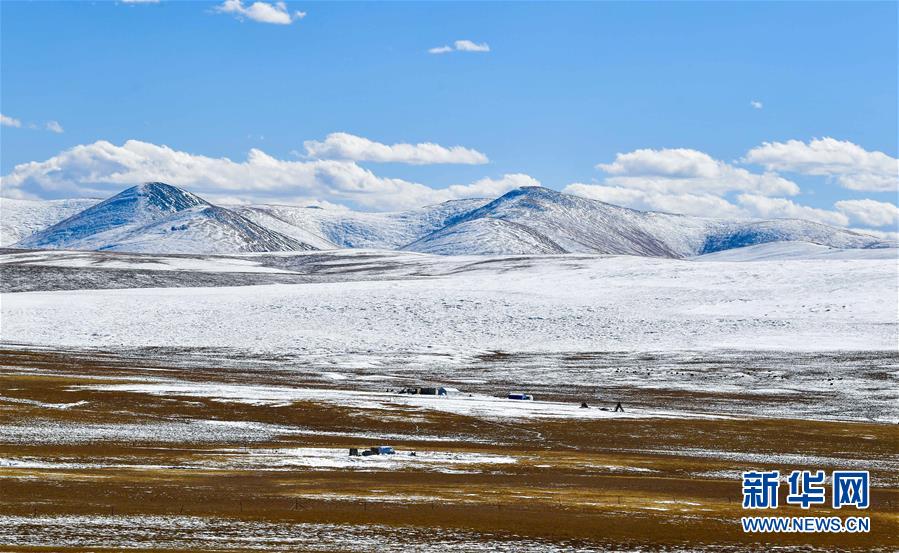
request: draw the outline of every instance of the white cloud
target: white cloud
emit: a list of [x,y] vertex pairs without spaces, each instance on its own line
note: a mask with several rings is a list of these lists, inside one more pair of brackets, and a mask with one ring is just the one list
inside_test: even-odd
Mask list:
[[[803,219],[845,228],[851,223],[866,226],[880,227],[899,223],[899,208],[894,204],[872,200],[845,200],[836,202],[834,211],[802,205],[782,196],[797,195],[799,186],[775,173],[786,161],[786,156],[778,156],[782,163],[774,163],[771,155],[764,159],[771,161],[768,172],[760,174],[717,160],[703,152],[690,149],[640,149],[626,153],[619,153],[612,163],[600,164],[596,167],[609,175],[603,182],[596,184],[573,183],[567,186],[565,192],[637,209],[663,211],[692,215],[725,218],[788,218]],[[819,153],[825,147],[849,151],[854,157],[854,167],[864,167],[873,178],[886,167],[879,152],[869,153],[849,143],[830,140],[830,145],[817,141],[810,144],[812,150]],[[823,169],[818,159],[811,155],[809,174],[836,174],[850,164],[847,160]],[[808,146],[796,141],[783,145],[766,144],[765,148]],[[798,167],[798,158],[793,158],[790,167]],[[753,156],[761,156],[762,152],[756,149]],[[827,173],[813,172],[827,169]]]
[[504,174],[500,179],[484,178],[467,185],[452,185],[444,189],[435,191],[437,196],[443,198],[438,201],[467,198],[492,198],[500,196],[513,189],[530,186],[540,186],[541,182],[527,174],[515,173],[513,174]]
[[614,162],[609,164],[598,164],[597,167],[607,173],[615,175],[648,176],[646,175],[673,177],[712,177],[717,175],[719,171],[718,163],[709,155],[696,150],[679,148],[680,149],[641,149],[626,153],[617,154]]
[[14,127],[18,128],[22,126],[22,124],[20,120],[0,113],[0,125],[10,127]]
[[640,190],[594,184],[576,183],[572,183],[565,187],[562,192],[617,205],[629,207],[641,208],[645,208],[646,193]]
[[871,235],[885,241],[899,242],[899,232],[891,231],[886,231],[863,228],[849,228],[848,230],[854,231],[859,233]]
[[732,204],[722,197],[711,194],[669,194],[622,187],[591,184],[574,183],[565,187],[563,192],[622,206],[643,210],[662,211],[681,214],[707,217],[728,218],[744,218],[749,216],[748,212]]
[[[787,198],[774,198],[752,194],[739,194],[736,205],[722,197],[710,194],[668,194],[629,188],[592,184],[574,183],[568,185],[563,192],[622,206],[642,210],[661,211],[696,216],[733,219],[759,218],[764,219],[787,218],[809,220],[833,226],[846,227],[853,223],[864,226],[879,227],[899,224],[899,207],[893,204],[871,200],[847,200],[835,202],[836,211],[815,208],[798,204]],[[886,239],[896,239],[895,232],[878,231],[868,228],[851,229]]]
[[62,133],[65,131],[57,121],[49,121],[43,125],[40,125],[32,122],[24,125],[21,120],[8,116],[0,114],[0,125],[9,127],[33,129],[34,130],[44,129],[56,133]]
[[600,169],[613,176],[606,179],[606,184],[622,187],[666,194],[709,194],[722,195],[731,191],[742,191],[765,195],[794,195],[799,193],[799,187],[793,182],[770,172],[759,174],[716,160],[704,152],[682,149],[641,149],[626,153],[618,153],[613,163],[596,165]]
[[[783,197],[798,194],[799,186],[772,171],[760,174],[717,160],[703,152],[690,149],[640,149],[631,152],[618,154],[613,162],[596,165],[609,176],[602,182],[595,184],[574,183],[567,186],[565,192],[637,209],[663,211],[692,215],[725,218],[788,218],[803,219],[845,228],[851,223],[865,226],[879,227],[899,223],[899,207],[893,204],[871,200],[845,200],[836,202],[833,211],[800,204]],[[856,158],[865,161],[855,164],[867,167],[871,172],[883,169],[881,156],[849,148]],[[820,151],[823,144],[812,143],[813,149]],[[772,163],[767,169],[780,169],[781,165]],[[850,143],[836,143],[843,149]]]
[[285,2],[281,1],[272,3],[260,1],[253,2],[252,4],[246,5],[240,0],[226,0],[214,9],[221,13],[228,13],[235,16],[239,19],[246,18],[257,22],[273,24],[287,25],[305,17],[306,13],[301,11],[289,12]]
[[475,43],[469,40],[458,40],[454,42],[455,49],[458,51],[473,52],[489,52],[491,47],[486,43]]
[[304,141],[304,147],[309,157],[323,159],[340,159],[358,161],[391,162],[420,165],[427,164],[483,164],[488,162],[487,156],[480,152],[460,146],[445,147],[434,143],[423,143],[415,144],[401,143],[390,145],[372,141],[366,138],[342,132],[328,134],[324,141]]
[[749,194],[742,194],[737,197],[740,205],[749,210],[755,215],[762,218],[784,218],[809,220],[829,225],[844,227],[849,225],[849,219],[845,214],[837,212],[800,205],[788,199],[782,198],[772,198],[764,196]]
[[10,197],[100,197],[113,194],[128,186],[147,181],[161,181],[187,188],[197,193],[246,198],[309,198],[338,203],[351,202],[359,206],[372,209],[401,209],[453,199],[476,196],[491,197],[521,185],[535,185],[540,183],[527,175],[513,174],[497,179],[482,179],[470,184],[438,189],[400,179],[381,177],[351,161],[337,160],[286,161],[275,158],[258,149],[251,149],[245,161],[234,161],[225,157],[216,158],[184,152],[165,146],[130,139],[120,146],[104,141],[74,147],[44,161],[19,164],[0,180],[3,195]]
[[478,43],[468,40],[456,40],[452,46],[447,45],[431,48],[427,51],[432,54],[442,54],[449,53],[454,51],[483,53],[491,51],[488,43]]
[[813,139],[807,143],[799,140],[790,140],[786,142],[767,142],[749,151],[743,159],[744,162],[762,165],[768,170],[793,172],[807,175],[824,176],[834,179],[843,187],[855,190],[880,191],[896,191],[899,184],[899,160],[879,151],[869,151],[851,142],[826,137],[822,139]]
[[762,102],[757,100],[751,100],[750,102],[750,106],[755,109],[760,110],[764,107]]
[[876,227],[899,224],[899,207],[894,204],[868,199],[862,199],[860,200],[847,200],[837,201],[834,205],[836,209],[848,216],[854,223]]

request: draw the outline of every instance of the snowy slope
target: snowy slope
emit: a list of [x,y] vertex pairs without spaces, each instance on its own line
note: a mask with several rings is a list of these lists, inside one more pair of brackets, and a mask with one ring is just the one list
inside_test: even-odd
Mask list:
[[750,221],[729,221],[653,212],[642,212],[571,195],[540,187],[526,187],[512,191],[480,208],[451,219],[447,228],[441,229],[408,245],[406,249],[427,253],[455,254],[496,253],[521,253],[527,242],[520,242],[521,233],[510,233],[507,225],[473,225],[473,221],[490,218],[516,224],[542,239],[541,243],[555,243],[563,252],[637,255],[641,256],[677,258],[767,242],[797,240],[844,248],[882,247],[882,243],[874,237],[806,221],[792,220]]
[[98,203],[101,200],[89,199],[42,200],[29,200],[0,198],[0,246],[9,246],[27,237]]
[[[897,350],[896,293],[899,274],[895,260],[781,260],[758,263],[695,261],[627,256],[451,257],[390,253],[382,262],[384,272],[395,275],[397,263],[431,263],[430,277],[413,270],[407,277],[377,279],[375,267],[367,280],[346,281],[336,272],[332,281],[217,288],[156,288],[13,293],[2,294],[3,341],[87,347],[170,346],[207,346],[285,352],[443,352],[470,355],[487,350],[530,352],[709,350],[720,348],[790,350]],[[269,257],[331,258],[352,275],[358,268],[346,251],[319,253],[281,254]]]
[[838,248],[879,248],[891,245],[875,237],[804,220],[788,219],[777,220],[740,222],[718,221],[710,230],[701,249],[695,253],[703,254],[758,244],[782,241],[798,241]]
[[491,201],[482,199],[456,200],[402,212],[388,213],[355,212],[349,209],[268,205],[217,207],[192,194],[162,183],[148,183],[128,190],[33,235],[27,237],[50,212],[62,214],[60,208],[33,206],[32,211],[47,215],[28,222],[27,211],[13,203],[12,218],[4,217],[4,233],[24,237],[16,247],[123,251],[157,253],[225,253],[350,248],[403,250],[444,255],[539,254],[587,253],[682,258],[770,242],[798,241],[840,248],[871,248],[896,247],[871,236],[801,220],[757,220],[733,221],[633,210],[540,187],[519,188]]
[[[678,254],[666,244],[640,227],[639,222],[645,217],[644,213],[566,194],[542,187],[526,187],[514,190],[480,208],[460,216],[449,223],[457,229],[442,229],[409,245],[406,249],[433,254],[437,248],[443,253],[467,254],[485,250],[496,253],[520,253],[521,243],[518,239],[519,233],[512,237],[506,225],[474,226],[465,224],[475,220],[487,218],[502,220],[528,229],[532,235],[541,237],[541,242],[554,244],[559,252],[625,254],[675,258]],[[476,230],[474,234],[465,231],[469,228]]]
[[[231,208],[257,223],[327,250],[327,243],[331,247],[352,248],[397,249],[445,226],[448,220],[482,206],[490,200],[484,199],[455,200],[401,212],[374,213],[353,211],[346,209],[273,205],[262,205]],[[313,237],[327,241],[317,243]],[[282,225],[291,225],[294,230]]]
[[130,188],[115,196],[18,242],[15,247],[30,248],[92,250],[167,253],[216,253],[302,250],[314,249],[308,245],[260,226],[227,209],[212,205],[195,195],[164,183],[148,183]]
[[[497,218],[482,217],[453,224],[436,231],[419,241],[414,242],[403,248],[409,251],[419,251],[441,255],[456,255],[463,251],[465,255],[531,254],[566,254],[566,250],[545,236],[522,224]],[[460,242],[464,244],[464,248],[460,248]]]
[[234,206],[229,208],[233,211],[261,226],[310,245],[321,250],[337,249],[341,247],[322,235],[322,231],[313,219],[305,214],[317,209],[292,206],[270,205],[259,205],[257,206]]
[[793,242],[772,242],[720,251],[694,257],[693,261],[768,261],[791,260],[872,260],[876,259],[887,260],[899,260],[899,249],[893,248],[878,248],[850,249],[836,248],[807,242],[795,241]]

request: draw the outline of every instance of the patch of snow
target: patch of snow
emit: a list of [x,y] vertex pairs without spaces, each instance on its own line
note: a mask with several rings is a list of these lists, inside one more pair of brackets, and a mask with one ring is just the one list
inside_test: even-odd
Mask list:
[[376,410],[432,410],[490,419],[565,418],[595,419],[602,418],[630,419],[647,418],[722,418],[710,415],[659,410],[629,409],[625,412],[606,411],[599,409],[582,409],[579,404],[543,401],[521,401],[482,395],[439,397],[380,392],[276,386],[261,386],[234,384],[211,384],[165,380],[153,383],[79,385],[71,388],[99,391],[141,393],[160,396],[213,398],[221,401],[257,405],[284,406],[299,401],[328,403],[357,409]]

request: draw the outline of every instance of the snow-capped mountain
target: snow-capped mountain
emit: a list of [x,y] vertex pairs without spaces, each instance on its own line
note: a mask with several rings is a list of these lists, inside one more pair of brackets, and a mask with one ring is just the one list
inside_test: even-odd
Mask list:
[[[14,247],[58,249],[102,250],[154,253],[228,253],[348,248],[396,249],[446,255],[587,253],[682,258],[770,242],[803,242],[836,248],[869,248],[891,246],[872,236],[802,220],[758,220],[734,221],[633,210],[540,187],[521,187],[491,201],[483,199],[457,200],[397,213],[364,213],[347,209],[269,205],[219,207],[195,195],[164,183],[147,183],[127,190],[17,242]],[[3,224],[12,226],[11,234],[27,235],[29,228],[23,223],[25,211],[11,215],[4,202]],[[40,213],[61,213],[48,208]]]
[[[449,221],[449,226],[408,245],[406,249],[428,253],[451,253],[466,254],[487,251],[494,253],[522,253],[537,244],[541,253],[564,253],[568,252],[626,254],[660,257],[676,257],[677,253],[652,234],[643,230],[639,224],[645,213],[565,194],[543,187],[526,187],[514,190],[483,206]],[[488,219],[500,222],[487,224]]]
[[276,205],[260,205],[231,208],[259,224],[315,246],[321,249],[348,248],[397,249],[445,226],[449,220],[471,211],[488,203],[489,199],[465,199],[450,201],[405,211],[381,213],[359,212],[346,209]]
[[0,198],[0,247],[9,246],[29,236],[100,202],[96,199],[33,200]]
[[643,212],[566,194],[542,187],[526,187],[514,190],[483,206],[449,220],[447,226],[407,245],[404,249],[426,253],[452,254],[513,253],[584,253],[617,254],[659,257],[685,257],[756,244],[778,241],[802,241],[843,248],[875,247],[881,244],[878,238],[801,220],[728,221],[654,212]]
[[305,250],[316,249],[309,245],[261,226],[228,209],[212,205],[196,195],[163,183],[146,183],[128,189],[18,242],[15,247],[34,248],[121,251],[155,253],[226,253]]

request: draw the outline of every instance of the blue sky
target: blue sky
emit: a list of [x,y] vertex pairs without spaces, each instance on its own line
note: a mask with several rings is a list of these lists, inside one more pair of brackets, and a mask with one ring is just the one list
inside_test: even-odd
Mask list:
[[[897,3],[290,3],[259,5],[233,3],[7,2],[0,4],[2,61],[0,94],[3,194],[14,197],[47,198],[111,194],[134,180],[154,175],[221,201],[329,202],[367,209],[397,209],[467,195],[490,195],[520,184],[539,184],[639,208],[725,216],[800,216],[842,226],[893,230],[899,220],[896,189],[897,123]],[[468,40],[478,51],[456,50],[454,42]],[[439,144],[446,152],[415,148],[419,143]],[[452,52],[428,53],[446,44]],[[247,162],[252,149],[265,153]]]

